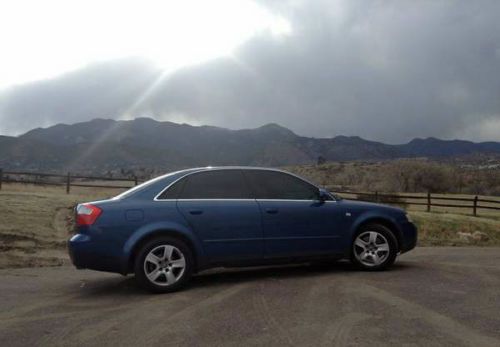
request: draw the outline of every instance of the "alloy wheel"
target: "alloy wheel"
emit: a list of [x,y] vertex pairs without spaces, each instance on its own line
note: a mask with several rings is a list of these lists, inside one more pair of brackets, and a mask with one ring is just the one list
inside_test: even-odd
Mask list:
[[388,241],[384,235],[376,231],[367,231],[358,235],[354,241],[353,248],[354,255],[359,262],[364,265],[370,267],[380,266],[389,257],[390,251],[390,246]]
[[148,280],[152,283],[159,286],[170,286],[177,282],[184,274],[186,267],[186,261],[184,255],[177,247],[170,245],[159,245],[151,250],[144,259],[144,272]]

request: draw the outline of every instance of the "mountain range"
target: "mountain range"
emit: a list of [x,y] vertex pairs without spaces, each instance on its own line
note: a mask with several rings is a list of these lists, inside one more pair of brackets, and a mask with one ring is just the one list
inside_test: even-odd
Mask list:
[[7,170],[62,171],[99,173],[123,169],[132,170],[143,168],[163,171],[195,166],[226,165],[282,166],[316,163],[320,157],[327,161],[380,160],[417,157],[446,158],[475,154],[500,154],[500,142],[487,142],[477,143],[461,140],[415,139],[405,144],[395,145],[366,140],[355,136],[338,136],[331,138],[314,138],[301,136],[282,126],[272,123],[253,129],[232,130],[210,126],[196,126],[159,121],[149,118],[139,118],[129,121],[119,121],[107,119],[97,119],[70,125],[60,124],[45,128],[38,128],[16,137],[0,136],[0,168]]

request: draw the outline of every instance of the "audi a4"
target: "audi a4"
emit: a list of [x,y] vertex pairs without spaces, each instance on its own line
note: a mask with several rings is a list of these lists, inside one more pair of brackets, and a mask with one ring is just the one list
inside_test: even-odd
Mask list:
[[345,200],[293,174],[274,169],[243,167],[208,167],[184,170],[163,175],[135,187],[111,199],[79,204],[76,208],[76,233],[69,241],[69,253],[75,267],[125,274],[134,273],[139,284],[153,292],[170,292],[182,288],[194,273],[210,268],[309,262],[342,259],[348,259],[360,269],[373,271],[386,269],[393,264],[397,256],[414,248],[417,241],[417,229],[403,209],[371,203]]

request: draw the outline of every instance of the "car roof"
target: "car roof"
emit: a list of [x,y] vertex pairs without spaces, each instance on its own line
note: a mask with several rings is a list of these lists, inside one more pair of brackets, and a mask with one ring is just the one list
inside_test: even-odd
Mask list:
[[208,166],[206,167],[201,167],[182,170],[179,172],[186,172],[184,173],[195,172],[207,171],[214,170],[256,170],[275,171],[287,173],[290,173],[281,169],[264,167],[248,166]]

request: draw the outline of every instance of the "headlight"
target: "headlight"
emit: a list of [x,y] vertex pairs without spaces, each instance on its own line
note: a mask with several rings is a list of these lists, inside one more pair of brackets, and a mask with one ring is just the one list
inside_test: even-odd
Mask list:
[[407,212],[405,215],[407,220],[412,223],[413,223],[413,221],[411,217]]

